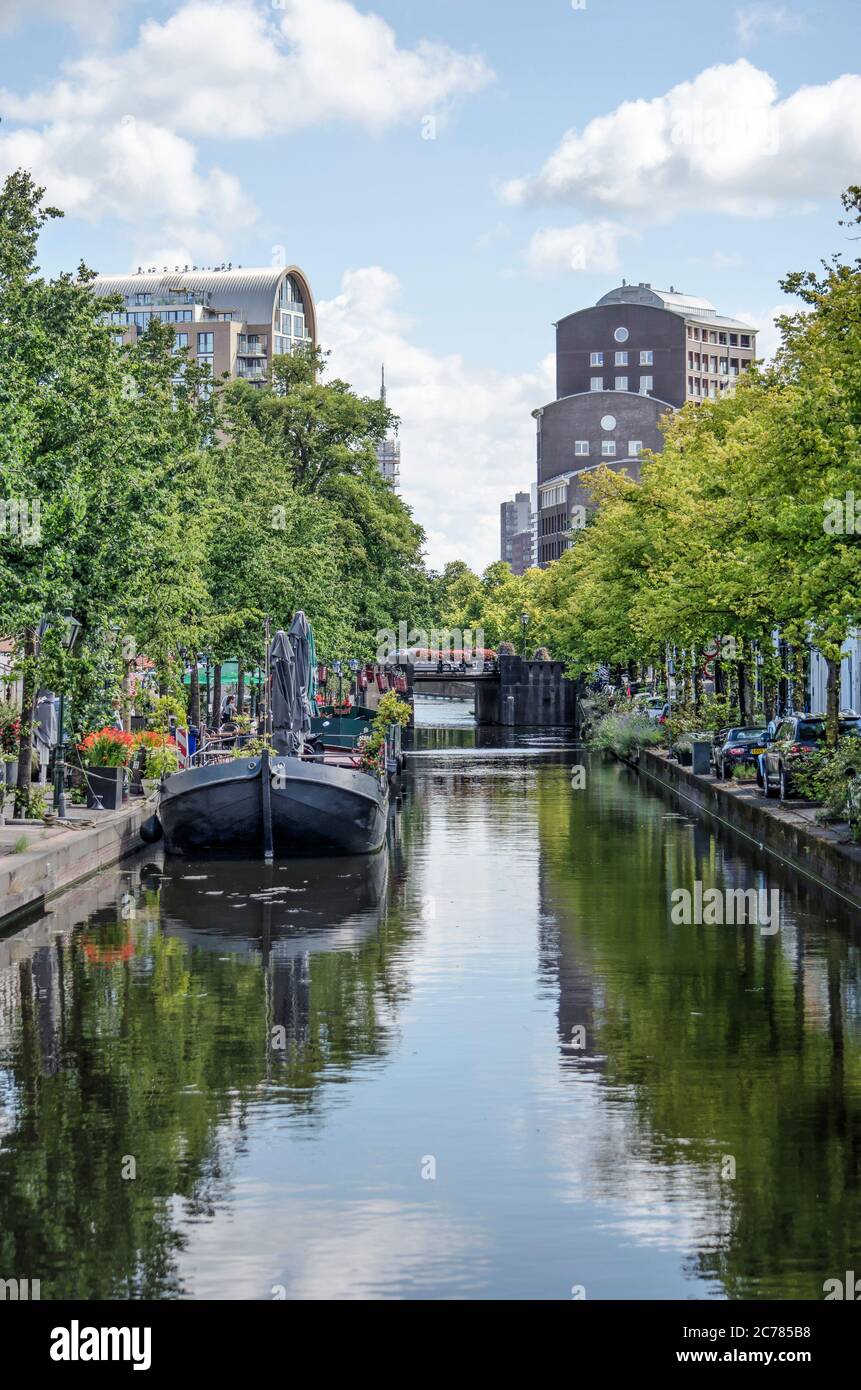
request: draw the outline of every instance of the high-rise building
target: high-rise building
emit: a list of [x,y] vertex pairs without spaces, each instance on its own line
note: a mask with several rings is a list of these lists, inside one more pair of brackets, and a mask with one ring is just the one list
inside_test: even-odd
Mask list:
[[210,368],[217,379],[224,375],[257,383],[265,382],[273,354],[287,354],[299,346],[317,344],[315,305],[307,279],[296,266],[259,268],[181,269],[98,276],[90,288],[98,297],[121,296],[123,308],[110,310],[109,319],[127,343],[146,330],[153,317],[174,326],[176,353],[186,352]]
[[[393,488],[398,489],[400,478],[400,442],[396,434],[389,435],[376,446],[376,452],[378,464],[382,476],[392,483]],[[381,368],[381,380],[380,399],[385,405],[386,399],[385,369],[383,364]]]
[[517,492],[513,500],[502,502],[500,509],[500,558],[509,564],[515,574],[521,574],[532,565],[533,557],[532,509],[529,492]]
[[664,439],[659,429],[660,417],[692,400],[718,399],[756,359],[756,330],[746,323],[721,315],[709,301],[670,291],[653,290],[650,284],[629,285],[624,282],[590,307],[570,314],[556,324],[557,399],[533,412],[537,425],[537,560],[542,567],[559,557],[571,542],[574,510],[590,505],[584,477],[601,464],[639,479],[642,450],[660,451]]

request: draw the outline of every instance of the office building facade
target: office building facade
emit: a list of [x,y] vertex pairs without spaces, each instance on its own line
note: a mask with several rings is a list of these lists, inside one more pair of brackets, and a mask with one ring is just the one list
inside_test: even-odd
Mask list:
[[517,492],[514,499],[502,503],[500,507],[500,558],[510,565],[514,574],[521,574],[531,566],[533,558],[533,546],[532,507],[529,492]]
[[671,290],[653,290],[650,284],[628,285],[624,282],[590,307],[567,316],[556,324],[556,399],[533,412],[537,428],[537,561],[542,567],[560,557],[577,533],[571,519],[582,514],[577,509],[591,505],[586,483],[590,472],[603,465],[638,479],[643,450],[659,451],[662,447],[661,418],[689,402],[720,398],[753,363],[756,356],[756,330],[747,324],[719,314],[710,302]]

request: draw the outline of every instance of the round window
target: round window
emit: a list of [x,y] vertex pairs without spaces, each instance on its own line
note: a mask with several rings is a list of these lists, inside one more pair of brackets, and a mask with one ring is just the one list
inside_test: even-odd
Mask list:
[[629,336],[629,332],[625,327],[620,327],[615,330],[614,335],[615,340],[620,343],[627,341]]
[[603,430],[608,431],[614,430],[616,426],[616,420],[614,416],[610,415],[606,415],[601,418],[601,426]]

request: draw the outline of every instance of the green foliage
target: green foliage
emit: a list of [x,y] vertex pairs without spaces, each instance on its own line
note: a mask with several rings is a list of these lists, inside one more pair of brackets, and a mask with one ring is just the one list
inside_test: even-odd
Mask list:
[[161,695],[155,702],[152,708],[149,720],[153,728],[166,734],[170,727],[170,720],[173,716],[180,724],[186,719],[186,708],[183,702],[174,696],[168,695]]
[[[29,718],[34,693],[41,686],[65,692],[69,728],[76,738],[104,723],[120,692],[128,708],[128,673],[138,652],[149,656],[173,702],[156,701],[155,724],[164,728],[167,710],[186,717],[177,700],[182,652],[209,650],[217,661],[235,656],[246,669],[262,664],[264,615],[287,627],[295,609],[304,608],[314,626],[321,657],[374,655],[380,628],[432,620],[431,585],[422,563],[423,532],[377,468],[375,447],[395,422],[383,402],[356,395],[343,380],[323,380],[324,355],[315,349],[273,360],[270,384],[258,391],[239,381],[224,388],[191,360],[180,365],[173,351],[174,329],[157,321],[129,347],[120,346],[104,317],[109,304],[92,296],[89,269],[44,280],[35,262],[39,231],[54,215],[29,175],[20,170],[5,181],[0,200],[0,494],[38,507],[38,532],[25,537],[6,527],[0,538],[0,632],[17,640],[16,664],[25,684],[25,713],[19,747],[29,751]],[[73,656],[64,650],[65,615],[72,612],[83,628]]]
[[826,747],[819,748],[793,761],[792,776],[793,786],[802,796],[821,804],[820,819],[824,821],[852,820],[854,838],[861,836],[861,806],[858,779],[861,774],[861,743],[855,735],[841,737],[834,749]]
[[593,724],[588,741],[593,748],[611,751],[621,758],[629,758],[636,749],[658,743],[661,737],[657,724],[645,715],[634,712],[611,710]]
[[179,766],[178,751],[175,744],[164,742],[160,746],[146,747],[144,775],[148,778],[160,779],[177,771]]

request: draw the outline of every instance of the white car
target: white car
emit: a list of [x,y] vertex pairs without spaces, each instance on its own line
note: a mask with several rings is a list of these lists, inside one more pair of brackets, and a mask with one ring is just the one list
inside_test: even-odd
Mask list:
[[666,702],[662,696],[647,696],[638,700],[637,705],[638,712],[644,713],[651,721],[657,721],[661,715],[665,708]]

